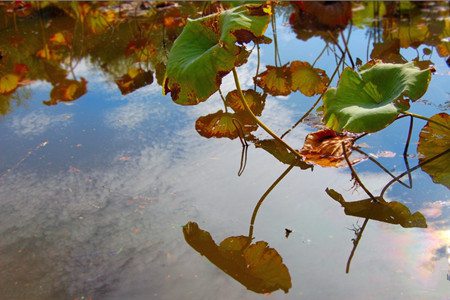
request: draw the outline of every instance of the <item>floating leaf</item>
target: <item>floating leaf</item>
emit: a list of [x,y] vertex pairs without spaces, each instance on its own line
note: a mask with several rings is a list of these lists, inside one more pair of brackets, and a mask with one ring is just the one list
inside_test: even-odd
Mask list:
[[17,74],[8,74],[1,77],[0,78],[0,94],[4,95],[9,94],[16,90],[18,86],[20,78]]
[[[449,130],[433,122],[428,122],[420,132],[417,152],[420,153],[419,163],[431,158],[442,153],[450,148],[450,139]],[[422,166],[422,170],[430,175],[433,181],[433,182],[442,184],[449,188],[450,188],[450,152],[432,161]],[[431,120],[445,125],[450,128],[450,116],[446,113],[439,113],[430,118]]]
[[53,88],[50,95],[51,99],[43,102],[44,104],[49,105],[55,105],[59,102],[70,102],[75,100],[79,98],[87,92],[87,81],[81,76],[81,81],[73,80],[69,80],[65,79],[65,80],[56,84]]
[[[262,95],[251,89],[243,91],[244,97],[247,103],[251,110],[256,116],[260,116],[264,108],[266,97],[268,95],[264,94]],[[233,90],[227,94],[226,99],[226,103],[236,112],[246,112],[246,111],[242,103],[241,99],[237,90]]]
[[215,113],[204,116],[198,118],[196,122],[195,127],[198,133],[202,136],[209,138],[213,137],[220,138],[226,137],[227,138],[234,139],[238,137],[240,128],[242,128],[244,134],[247,134],[251,132],[256,130],[258,126],[253,122],[253,120],[247,117],[243,114],[223,112],[224,111],[220,110]]
[[393,39],[391,40],[385,41],[381,43],[375,43],[372,51],[370,55],[370,59],[378,59],[386,63],[406,63],[405,59],[401,56],[400,51],[400,41],[397,39]]
[[214,241],[209,232],[200,229],[197,223],[193,222],[189,222],[183,228],[183,232],[186,242],[194,249],[227,274],[239,282],[250,290],[260,294],[270,293],[280,289],[287,293],[292,286],[289,272],[281,257],[275,249],[269,248],[267,242],[261,241],[252,244],[249,238],[244,236],[228,237],[218,245]]
[[324,94],[324,119],[326,126],[336,131],[346,130],[357,133],[362,132],[374,132],[382,129],[395,120],[399,113],[408,109],[409,104],[403,100],[403,96],[416,101],[426,92],[431,76],[430,70],[421,70],[412,62],[404,64],[388,64],[377,62],[370,62],[361,68],[360,73],[348,68],[343,71],[337,88],[331,88]]
[[292,78],[290,68],[286,65],[281,67],[267,66],[265,71],[257,75],[255,79],[256,84],[260,87],[267,93],[274,96],[285,96],[290,94],[291,92]]
[[125,95],[135,91],[136,90],[147,85],[150,85],[153,81],[153,73],[150,71],[145,71],[141,69],[132,68],[126,74],[119,78],[116,82],[122,94]]
[[339,134],[334,131],[329,129],[325,129],[307,135],[305,141],[304,145],[299,152],[304,158],[306,162],[310,162],[325,167],[338,167],[342,166],[345,159],[342,144],[344,142],[347,156],[350,156],[355,138],[355,137],[343,134]]
[[219,89],[222,78],[236,66],[243,64],[246,60],[249,54],[245,47],[237,44],[247,43],[262,36],[266,29],[270,19],[270,7],[265,5],[244,5],[212,15],[194,20],[189,20],[180,35],[174,43],[169,54],[163,93],[171,93],[171,97],[176,103],[184,105],[194,105],[205,100]]
[[292,80],[291,87],[292,91],[298,90],[306,96],[312,96],[318,94],[322,94],[326,90],[329,80],[329,79],[324,70],[312,67],[308,62],[297,61],[293,61],[290,65]]
[[273,139],[266,139],[268,140],[255,141],[255,148],[261,148],[265,150],[272,155],[281,162],[288,165],[292,165],[300,167],[302,169],[312,169],[312,165],[309,164],[299,159],[296,155],[292,153],[283,145],[279,142]]
[[332,28],[337,27],[345,27],[351,19],[352,15],[352,2],[343,2],[337,1],[333,2],[315,1],[298,1],[300,9],[315,17],[319,23]]
[[344,208],[345,214],[357,217],[366,218],[392,224],[398,224],[406,228],[410,228],[414,227],[425,228],[427,227],[426,218],[419,212],[411,213],[408,207],[398,202],[393,201],[391,202],[386,202],[382,197],[377,197],[378,202],[373,202],[371,198],[358,201],[346,202],[342,195],[334,190],[326,188],[326,191],[329,196],[341,204]]

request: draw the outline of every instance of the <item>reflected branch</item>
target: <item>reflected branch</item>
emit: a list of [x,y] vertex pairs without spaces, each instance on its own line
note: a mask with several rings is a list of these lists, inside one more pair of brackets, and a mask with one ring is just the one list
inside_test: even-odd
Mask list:
[[253,231],[254,225],[258,211],[260,207],[266,198],[270,193],[282,180],[294,167],[296,165],[291,165],[279,176],[265,192],[259,200],[253,211],[250,223],[249,232],[249,240],[251,241],[253,237]]
[[350,271],[351,262],[354,255],[361,239],[363,233],[369,220],[369,218],[366,218],[361,228],[357,230],[356,235],[356,239],[352,240],[354,245],[351,252],[349,257],[347,261],[346,268],[346,273],[348,274]]

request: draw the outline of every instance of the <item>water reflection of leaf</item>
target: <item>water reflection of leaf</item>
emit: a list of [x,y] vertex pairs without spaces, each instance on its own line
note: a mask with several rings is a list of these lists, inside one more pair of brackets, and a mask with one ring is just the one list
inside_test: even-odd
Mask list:
[[399,39],[394,39],[387,41],[373,44],[375,45],[370,55],[370,59],[378,59],[386,63],[405,63],[406,61],[400,53],[400,43]]
[[317,164],[323,167],[341,167],[345,159],[343,151],[342,143],[345,143],[345,147],[347,156],[350,156],[352,149],[355,137],[345,134],[339,134],[334,131],[329,129],[325,129],[307,135],[304,145],[299,152],[304,158],[306,162]]
[[193,105],[205,100],[218,90],[223,76],[227,74],[236,66],[243,64],[246,60],[249,54],[245,47],[237,44],[247,43],[255,38],[263,35],[270,19],[270,9],[265,5],[244,5],[217,14],[189,21],[173,45],[169,54],[164,89],[165,93],[171,93],[171,97],[176,103],[186,105]]
[[44,104],[49,105],[55,105],[59,102],[70,102],[75,100],[79,98],[84,95],[87,91],[87,82],[82,76],[80,81],[74,80],[70,80],[66,79],[62,81],[57,83],[53,88],[50,94],[50,100],[44,101]]
[[221,110],[215,113],[204,116],[198,118],[195,124],[195,128],[200,135],[207,138],[215,137],[216,138],[224,138],[222,137],[233,139],[237,138],[241,134],[240,130],[242,129],[244,135],[256,130],[258,127],[252,120],[243,113],[232,113],[224,112]]
[[345,69],[340,78],[338,87],[329,89],[324,96],[324,120],[329,128],[338,131],[346,130],[353,132],[374,132],[383,129],[396,119],[399,113],[405,111],[409,108],[409,104],[403,100],[404,95],[413,100],[417,100],[426,92],[431,76],[431,70],[421,70],[412,62],[405,64],[387,64],[376,62],[369,62],[357,72],[349,68]]
[[280,289],[287,293],[292,286],[290,274],[281,257],[275,249],[269,248],[267,242],[261,241],[251,244],[251,240],[247,237],[243,236],[229,237],[224,240],[218,245],[214,242],[209,232],[200,229],[197,223],[189,222],[183,228],[183,232],[186,242],[194,249],[227,274],[242,284],[248,289],[257,293],[270,293]]
[[329,196],[338,202],[343,206],[346,215],[370,219],[392,224],[398,224],[406,228],[410,228],[414,227],[425,228],[427,227],[426,218],[419,212],[411,213],[407,206],[395,201],[387,202],[382,197],[376,197],[377,202],[373,202],[371,198],[358,201],[347,202],[341,194],[332,189],[327,188],[326,191]]
[[25,77],[28,72],[29,71],[27,66],[23,64],[15,64],[13,72],[7,74],[0,77],[0,95],[8,95],[12,93],[20,86],[26,84],[26,82]]
[[[430,158],[442,153],[450,148],[450,141],[449,130],[433,122],[428,122],[420,132],[417,152],[420,153],[419,163]],[[433,180],[433,182],[442,184],[450,188],[450,154],[447,154],[429,163],[422,166],[422,170],[429,174]],[[446,113],[439,113],[430,118],[435,121],[450,127],[450,116]]]
[[[266,94],[262,95],[255,91],[251,89],[242,91],[247,103],[252,111],[256,116],[260,116],[265,106]],[[226,103],[236,112],[246,112],[246,111],[242,103],[241,99],[237,90],[233,90],[227,94],[226,99]]]
[[277,141],[273,139],[269,139],[265,140],[259,140],[255,142],[255,148],[261,148],[265,150],[272,155],[278,160],[283,163],[288,165],[292,165],[300,167],[302,169],[311,169],[312,165],[298,159],[297,156],[292,153],[283,145]]
[[150,71],[145,71],[139,68],[131,68],[127,73],[120,78],[115,81],[121,91],[122,95],[125,95],[135,91],[136,90],[145,86],[150,85],[153,81],[153,73]]

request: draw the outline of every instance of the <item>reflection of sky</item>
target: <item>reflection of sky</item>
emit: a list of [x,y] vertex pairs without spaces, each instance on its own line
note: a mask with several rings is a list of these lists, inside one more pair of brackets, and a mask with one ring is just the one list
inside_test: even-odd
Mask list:
[[[13,165],[44,139],[49,145],[34,151],[19,167],[0,179],[0,277],[2,294],[9,299],[62,299],[93,295],[95,299],[165,299],[258,298],[210,264],[184,242],[180,227],[189,221],[195,221],[218,242],[228,236],[246,234],[252,209],[263,192],[286,167],[261,150],[250,146],[247,170],[240,178],[235,175],[239,166],[240,145],[238,141],[203,139],[193,130],[195,118],[221,109],[221,100],[216,93],[210,100],[195,107],[175,106],[154,84],[123,97],[112,83],[83,62],[77,74],[88,79],[88,94],[70,105],[44,106],[39,102],[46,99],[51,87],[39,85],[28,108],[20,108],[0,122],[1,172]],[[367,198],[361,190],[353,192],[348,171],[316,168],[314,172],[293,170],[266,200],[259,213],[255,226],[255,239],[266,241],[280,253],[293,278],[293,287],[289,294],[274,293],[273,298],[336,299],[440,299],[449,291],[445,276],[448,266],[442,249],[450,243],[448,224],[440,224],[449,217],[448,190],[432,184],[427,174],[415,171],[413,192],[396,185],[388,194],[389,198],[407,203],[413,212],[419,209],[429,217],[430,229],[409,229],[370,221],[355,257],[350,275],[344,275],[345,262],[352,246],[353,232],[348,230],[357,219],[343,215],[343,209],[323,192],[328,187],[336,189],[351,200]],[[296,93],[285,99],[269,97],[262,118],[279,133],[289,127],[312,101]],[[399,122],[391,128],[364,139],[372,153],[385,150],[402,153],[398,135],[407,124]],[[357,166],[366,185],[377,193],[389,179],[366,162]],[[284,38],[280,49],[283,62],[293,59],[313,59],[309,53],[297,53],[288,49],[304,49],[304,42]],[[249,87],[256,67],[253,55],[249,63],[238,70],[244,86]],[[427,98],[441,100],[443,79],[434,77]],[[297,128],[287,139],[294,145],[300,145],[306,134],[305,128]],[[364,50],[356,42],[365,37],[362,32],[355,32],[350,45],[355,57]],[[383,160],[390,169],[403,170],[401,155]],[[272,64],[273,53],[270,45],[263,48],[263,64]],[[317,65],[331,72],[335,60],[325,56]],[[324,43],[317,39],[308,45],[311,53],[320,51]],[[227,76],[223,85],[224,92],[233,89],[232,77]],[[284,236],[284,227],[294,230],[288,240]],[[432,115],[431,108],[427,106],[422,114]],[[417,121],[415,136],[424,124]],[[410,147],[414,153],[416,137]]]

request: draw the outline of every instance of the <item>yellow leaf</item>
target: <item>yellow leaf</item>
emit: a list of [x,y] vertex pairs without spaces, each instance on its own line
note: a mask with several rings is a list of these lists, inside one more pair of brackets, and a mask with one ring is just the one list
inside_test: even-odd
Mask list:
[[318,94],[322,94],[326,90],[329,80],[324,70],[312,67],[309,63],[305,62],[297,61],[293,61],[290,66],[292,77],[292,83],[291,87],[292,91],[298,90],[306,96],[312,96]]
[[20,79],[19,75],[13,74],[9,74],[2,76],[0,79],[0,94],[4,95],[9,94],[13,92],[17,89]]

